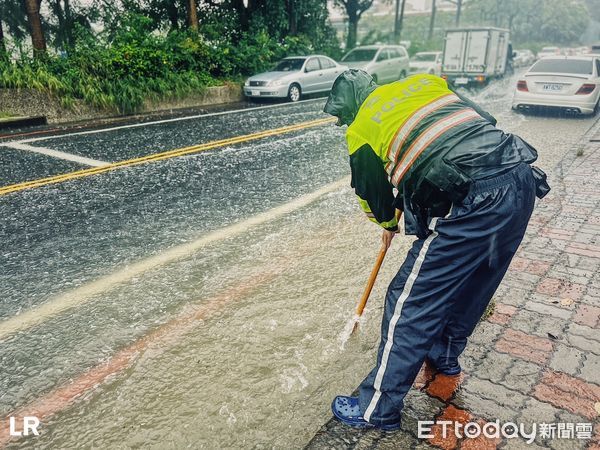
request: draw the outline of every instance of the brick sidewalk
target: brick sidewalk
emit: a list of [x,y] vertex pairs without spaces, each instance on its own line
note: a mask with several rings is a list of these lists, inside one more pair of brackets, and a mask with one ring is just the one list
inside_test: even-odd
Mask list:
[[[406,449],[410,448],[477,449],[507,448],[600,449],[600,143],[593,136],[600,136],[600,120],[577,148],[572,150],[556,169],[550,180],[553,190],[536,208],[523,243],[495,297],[497,304],[495,313],[478,327],[461,359],[464,372],[460,379],[433,374],[424,366],[406,400],[401,431],[394,433],[354,430],[343,426],[333,419],[322,427],[308,445],[307,449]],[[417,420],[448,420],[462,423],[477,422],[481,425],[496,421],[525,423],[527,432],[534,423],[548,425],[544,434],[539,427],[535,443],[527,444],[524,439],[456,438],[452,432],[443,440],[441,426],[434,426],[430,439],[417,439]],[[591,439],[585,439],[588,425],[577,424],[592,424]]]

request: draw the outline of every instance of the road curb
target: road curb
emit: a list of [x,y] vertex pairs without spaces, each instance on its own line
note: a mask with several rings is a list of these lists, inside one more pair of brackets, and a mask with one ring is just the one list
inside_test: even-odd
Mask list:
[[[32,117],[45,115],[49,124],[58,124],[94,120],[121,119],[129,116],[110,110],[96,108],[78,99],[74,101],[72,107],[68,108],[63,106],[60,98],[50,93],[31,89],[0,89],[0,110],[17,116]],[[242,101],[244,98],[241,86],[237,84],[229,83],[221,86],[211,86],[200,92],[190,94],[182,98],[164,99],[157,101],[148,100],[144,102],[137,114],[152,114],[173,112],[174,110],[194,108],[233,103]]]
[[34,126],[41,126],[47,124],[47,118],[44,116],[39,116],[23,117],[20,116],[16,117],[11,117],[0,119],[0,130],[14,128]]

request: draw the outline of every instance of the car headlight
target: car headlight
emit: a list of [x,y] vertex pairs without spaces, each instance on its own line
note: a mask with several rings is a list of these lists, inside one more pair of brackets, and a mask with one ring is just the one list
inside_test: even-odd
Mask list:
[[284,82],[283,80],[272,80],[266,85],[269,86],[279,86],[285,83]]
[[245,81],[244,86],[248,87],[249,85],[250,87],[250,83],[249,79]]

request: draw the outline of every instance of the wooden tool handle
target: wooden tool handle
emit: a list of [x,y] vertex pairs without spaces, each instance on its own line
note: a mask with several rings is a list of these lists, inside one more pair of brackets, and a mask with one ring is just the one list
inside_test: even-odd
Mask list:
[[374,267],[370,275],[367,285],[360,301],[357,306],[356,311],[356,315],[360,317],[362,314],[373,287],[379,271],[382,264],[387,251],[386,245],[382,245],[380,250]]

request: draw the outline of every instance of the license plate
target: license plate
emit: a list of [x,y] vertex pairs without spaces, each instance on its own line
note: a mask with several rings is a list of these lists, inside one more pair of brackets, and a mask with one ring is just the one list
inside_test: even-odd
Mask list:
[[549,83],[543,85],[542,88],[545,91],[558,91],[562,90],[563,86],[564,85],[558,84]]
[[469,83],[469,79],[467,78],[456,78],[454,83],[457,85],[467,85]]
[[260,96],[260,91],[258,90],[251,90],[251,95],[256,96]]

